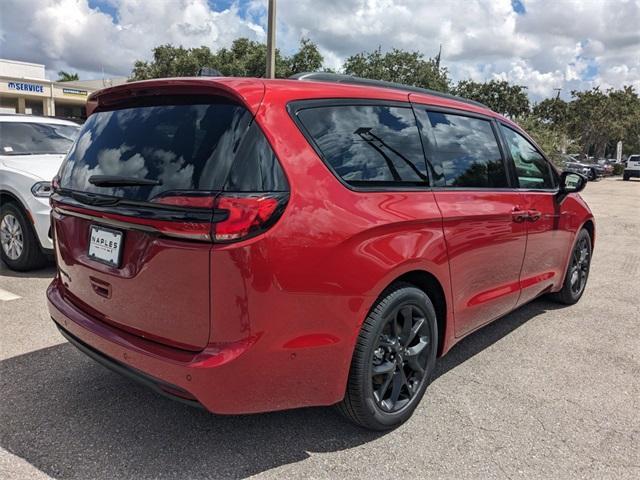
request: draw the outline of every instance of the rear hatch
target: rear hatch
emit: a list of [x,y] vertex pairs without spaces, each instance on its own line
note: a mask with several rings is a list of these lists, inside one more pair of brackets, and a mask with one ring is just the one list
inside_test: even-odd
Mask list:
[[211,252],[213,241],[237,241],[260,233],[276,221],[287,201],[287,184],[276,158],[249,110],[227,96],[205,95],[176,95],[163,91],[154,95],[123,98],[96,110],[85,123],[54,184],[52,211],[58,267],[65,298],[99,320],[140,336],[181,349],[201,350],[210,339],[210,284]]

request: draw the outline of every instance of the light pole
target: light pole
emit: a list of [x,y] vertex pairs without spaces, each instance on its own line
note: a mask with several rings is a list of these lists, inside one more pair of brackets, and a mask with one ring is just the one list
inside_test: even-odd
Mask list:
[[267,34],[266,78],[275,78],[275,48],[276,24],[275,20],[276,16],[276,0],[269,0],[268,11]]
[[557,101],[560,97],[560,93],[562,89],[563,88],[555,88],[552,90],[555,90],[557,92],[556,99]]

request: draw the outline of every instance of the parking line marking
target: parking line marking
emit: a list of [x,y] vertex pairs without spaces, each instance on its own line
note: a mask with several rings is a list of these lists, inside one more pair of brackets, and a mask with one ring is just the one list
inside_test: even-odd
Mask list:
[[1,288],[0,289],[0,301],[9,301],[14,300],[22,298],[21,297],[8,291]]

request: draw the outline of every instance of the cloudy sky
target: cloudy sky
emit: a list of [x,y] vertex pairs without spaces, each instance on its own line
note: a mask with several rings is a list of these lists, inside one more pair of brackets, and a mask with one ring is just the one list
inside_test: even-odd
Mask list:
[[[640,0],[278,0],[277,46],[285,53],[293,53],[301,37],[308,37],[318,44],[328,66],[336,68],[346,56],[365,50],[397,48],[420,51],[429,56],[435,55],[442,43],[443,60],[454,80],[466,79],[483,80],[498,78],[527,86],[533,100],[554,94],[554,88],[563,88],[563,97],[572,89],[582,89],[597,85],[605,88],[633,84],[640,91]],[[206,45],[214,49],[230,45],[233,39],[242,36],[265,41],[266,0],[2,0],[0,23],[0,57],[44,63],[51,78],[61,69],[79,72],[82,79],[96,78],[129,75],[135,59],[148,59],[154,46],[166,43],[188,47]]]

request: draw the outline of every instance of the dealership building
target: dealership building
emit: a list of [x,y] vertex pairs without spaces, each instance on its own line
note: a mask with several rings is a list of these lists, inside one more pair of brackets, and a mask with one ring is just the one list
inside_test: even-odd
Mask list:
[[0,113],[15,113],[52,116],[79,120],[86,117],[85,107],[88,96],[94,91],[107,87],[127,82],[127,77],[110,79],[62,82],[51,81],[46,79],[44,65],[12,60],[0,59]]

